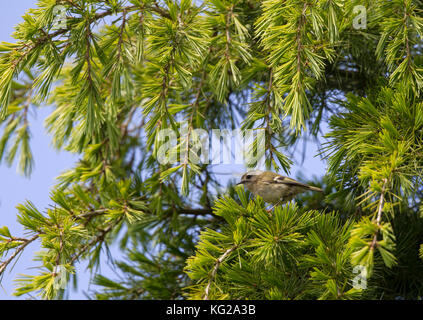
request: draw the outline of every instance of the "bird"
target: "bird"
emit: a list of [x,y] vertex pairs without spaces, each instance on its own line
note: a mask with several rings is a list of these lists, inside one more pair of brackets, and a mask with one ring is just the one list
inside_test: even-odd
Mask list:
[[242,177],[240,182],[236,185],[244,185],[244,187],[255,195],[259,195],[265,202],[277,205],[285,203],[293,199],[298,194],[308,191],[315,191],[324,193],[322,189],[302,183],[291,178],[269,171],[254,170],[246,172]]

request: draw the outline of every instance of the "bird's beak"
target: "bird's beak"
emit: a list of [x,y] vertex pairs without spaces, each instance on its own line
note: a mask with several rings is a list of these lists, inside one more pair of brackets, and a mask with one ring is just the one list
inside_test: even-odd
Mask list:
[[242,181],[238,183],[235,185],[240,185],[245,183],[245,181]]

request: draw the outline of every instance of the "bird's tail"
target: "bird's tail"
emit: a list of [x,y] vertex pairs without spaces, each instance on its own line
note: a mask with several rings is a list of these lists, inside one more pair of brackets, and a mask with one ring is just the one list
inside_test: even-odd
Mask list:
[[312,186],[308,186],[309,190],[314,191],[315,191],[323,193],[324,191],[320,188]]

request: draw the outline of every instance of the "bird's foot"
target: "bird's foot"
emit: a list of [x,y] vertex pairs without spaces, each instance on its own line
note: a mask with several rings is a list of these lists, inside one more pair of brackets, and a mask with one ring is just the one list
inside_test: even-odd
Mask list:
[[282,201],[278,201],[278,202],[274,204],[268,209],[266,209],[267,213],[269,213],[271,216],[271,213],[275,207],[282,203]]
[[266,209],[266,212],[271,216],[274,209],[276,205],[277,204],[273,205],[268,209]]

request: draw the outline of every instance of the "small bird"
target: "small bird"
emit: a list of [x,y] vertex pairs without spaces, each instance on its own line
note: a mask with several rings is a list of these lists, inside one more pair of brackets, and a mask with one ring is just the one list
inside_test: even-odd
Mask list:
[[242,176],[241,180],[237,185],[243,184],[245,188],[254,194],[262,197],[265,202],[271,203],[276,205],[278,204],[282,204],[289,201],[298,194],[308,191],[314,191],[323,192],[322,189],[299,182],[291,178],[283,176],[273,172],[256,170],[247,172]]

